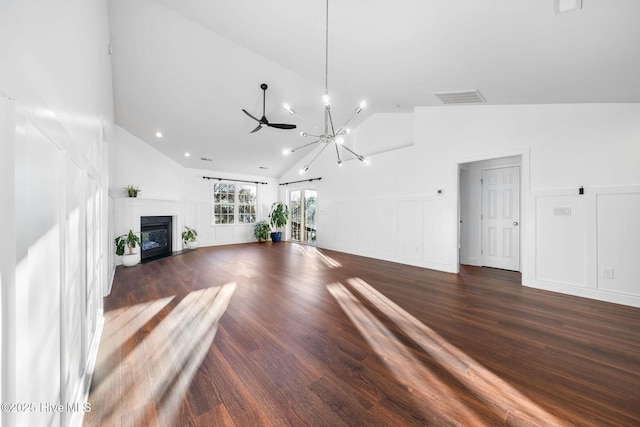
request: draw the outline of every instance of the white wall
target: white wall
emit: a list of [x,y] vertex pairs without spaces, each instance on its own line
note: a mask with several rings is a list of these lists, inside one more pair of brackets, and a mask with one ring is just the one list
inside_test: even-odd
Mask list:
[[100,336],[102,313],[102,296],[107,276],[105,191],[108,178],[106,143],[113,134],[113,107],[110,65],[107,2],[102,0],[29,1],[7,0],[0,3],[0,70],[2,157],[2,222],[5,227],[0,277],[2,286],[2,401],[9,403],[46,403],[65,407],[64,411],[2,412],[2,425],[78,425],[83,413],[66,410],[66,405],[84,401]]
[[[619,217],[629,219],[638,210],[636,196],[640,183],[640,104],[581,104],[573,105],[469,106],[421,107],[414,111],[414,145],[372,156],[370,167],[364,169],[358,161],[347,162],[339,170],[335,165],[335,153],[327,151],[309,169],[306,176],[323,178],[318,184],[319,217],[318,246],[451,272],[458,270],[458,165],[501,157],[522,156],[522,260],[523,284],[556,291],[640,307],[640,283],[628,255],[637,251],[631,242],[640,240],[637,229],[630,227],[628,231],[633,237],[622,238],[621,229],[611,230],[615,237],[604,239],[603,234],[613,227],[608,220],[616,209],[622,209]],[[549,208],[565,206],[574,206],[575,215],[565,218],[549,215]],[[304,159],[282,177],[283,181],[301,179],[296,171],[304,164]],[[614,268],[614,278],[605,280],[597,269]],[[585,186],[585,196],[577,197],[579,186]],[[567,222],[566,226],[555,225],[559,220]],[[605,194],[620,194],[604,199]],[[566,200],[552,199],[566,196]]]
[[[115,142],[111,144],[110,163],[111,178],[110,189],[115,211],[115,220],[114,227],[116,235],[125,234],[129,229],[139,231],[139,216],[144,215],[170,215],[176,218],[177,232],[181,232],[184,224],[197,230],[200,246],[206,246],[250,242],[256,241],[252,225],[211,225],[211,203],[210,194],[212,181],[202,177],[210,177],[268,183],[258,185],[258,219],[266,219],[271,205],[276,200],[278,192],[278,183],[276,179],[250,175],[185,168],[151,146],[120,127],[116,126]],[[130,200],[122,188],[131,185],[138,187],[141,191],[135,200]]]

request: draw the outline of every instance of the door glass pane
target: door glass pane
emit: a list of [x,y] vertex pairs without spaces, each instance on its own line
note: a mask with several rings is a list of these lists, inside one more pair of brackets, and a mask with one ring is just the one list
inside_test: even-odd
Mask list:
[[305,231],[304,241],[312,243],[315,243],[316,239],[316,215],[317,195],[317,191],[313,190],[305,190],[304,205]]
[[301,211],[301,191],[297,190],[290,193],[290,202],[289,211],[290,217],[291,235],[291,239],[295,241],[301,241],[302,212]]

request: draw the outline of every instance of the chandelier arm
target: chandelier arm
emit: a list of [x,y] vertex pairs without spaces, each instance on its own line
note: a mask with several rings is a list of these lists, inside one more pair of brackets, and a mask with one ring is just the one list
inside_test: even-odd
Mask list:
[[290,113],[302,120],[315,129],[321,132],[323,131],[317,126],[306,119],[296,112],[291,111],[293,112]]
[[317,143],[320,142],[320,139],[313,141],[309,143],[302,145],[291,150],[291,154],[292,153],[298,150],[309,146]]
[[329,145],[328,143],[325,143],[324,147],[321,148],[318,152],[312,159],[311,161],[307,163],[307,167],[309,167],[318,157]]
[[355,156],[358,160],[363,161],[365,160],[364,156],[358,154],[345,145],[341,146]]
[[360,113],[356,110],[357,111],[353,113],[351,117],[349,117],[343,125],[339,128],[338,133],[339,134],[346,129],[347,125]]
[[[336,136],[333,123],[331,112],[329,107],[327,107],[326,110],[328,116],[328,120],[330,125],[331,131],[331,136],[335,137]],[[328,133],[328,129],[326,132]]]
[[336,153],[338,160],[338,165],[341,165],[342,163],[341,155],[340,154],[339,145],[336,143],[334,143],[336,149]]

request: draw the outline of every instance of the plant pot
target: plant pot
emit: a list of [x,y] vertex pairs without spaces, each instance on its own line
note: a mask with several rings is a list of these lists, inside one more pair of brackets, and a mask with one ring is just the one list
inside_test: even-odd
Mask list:
[[198,241],[187,241],[186,243],[187,249],[193,250],[197,248],[199,244]]
[[134,255],[126,254],[122,256],[122,265],[126,267],[130,267],[134,266],[138,264],[138,254],[132,254]]
[[271,238],[273,242],[280,242],[282,238],[282,232],[272,232],[271,234]]

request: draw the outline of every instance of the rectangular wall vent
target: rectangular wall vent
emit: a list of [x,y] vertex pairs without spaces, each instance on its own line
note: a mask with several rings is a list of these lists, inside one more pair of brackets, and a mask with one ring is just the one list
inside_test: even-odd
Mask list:
[[483,97],[477,89],[473,90],[468,90],[452,91],[432,93],[445,105],[454,104],[470,104],[487,103]]

